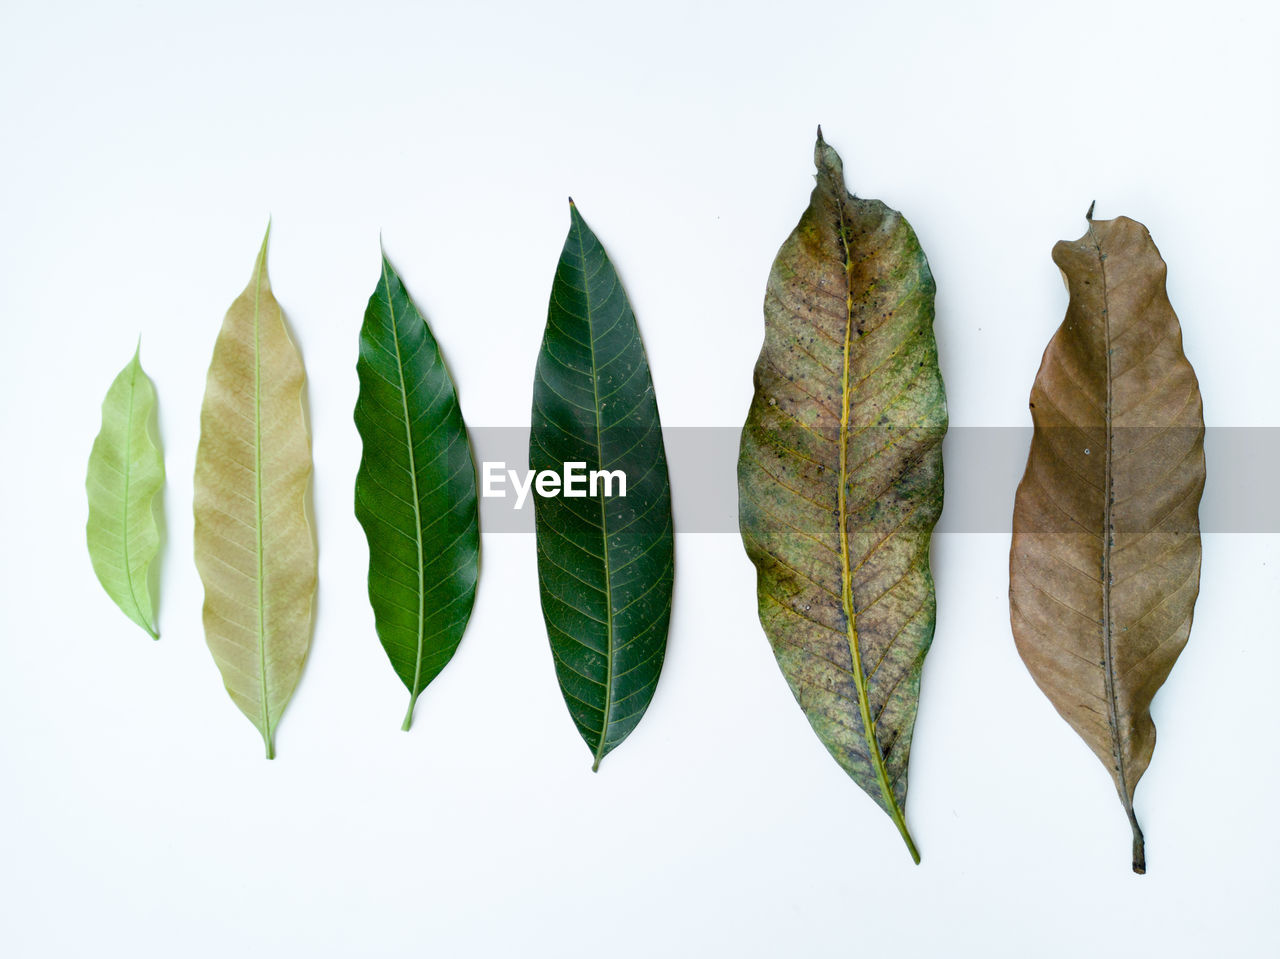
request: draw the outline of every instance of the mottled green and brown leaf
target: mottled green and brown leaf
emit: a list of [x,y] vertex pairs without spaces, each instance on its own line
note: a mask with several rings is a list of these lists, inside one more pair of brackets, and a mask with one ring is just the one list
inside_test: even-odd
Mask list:
[[943,505],[942,444],[948,421],[933,329],[935,283],[916,235],[905,219],[879,201],[858,199],[846,191],[840,158],[819,133],[815,153],[818,179],[807,210],[776,256],[765,298],[765,342],[755,369],[755,393],[744,429],[739,462],[740,528],[748,554],[757,568],[760,619],[787,681],[819,738],[844,769],[892,817],[915,860],[919,858],[904,818],[909,753],[918,701],[921,670],[935,627],[935,595],[928,562],[930,537]]

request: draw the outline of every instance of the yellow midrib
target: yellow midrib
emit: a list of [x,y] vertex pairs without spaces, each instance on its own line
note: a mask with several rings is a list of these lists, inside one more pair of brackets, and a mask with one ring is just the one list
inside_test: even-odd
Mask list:
[[868,753],[885,806],[903,838],[914,861],[919,864],[919,854],[906,826],[903,813],[894,796],[870,711],[866,678],[864,674],[852,590],[853,568],[849,552],[847,503],[849,422],[852,397],[850,387],[850,365],[853,334],[853,296],[852,279],[853,265],[846,233],[847,222],[844,204],[837,195],[836,200],[840,217],[839,236],[843,255],[846,286],[846,311],[842,369],[842,389],[839,455],[839,484],[837,493],[842,587],[842,604],[846,620],[846,636],[850,652],[862,726]]

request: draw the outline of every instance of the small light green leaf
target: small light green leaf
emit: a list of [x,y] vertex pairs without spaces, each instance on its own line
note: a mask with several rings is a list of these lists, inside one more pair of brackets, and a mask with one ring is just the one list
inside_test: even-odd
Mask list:
[[593,753],[594,767],[635,728],[653,697],[664,657],[672,599],[674,547],[669,480],[657,404],[638,327],[620,280],[602,246],[571,202],[571,224],[554,281],[534,387],[530,455],[531,469],[564,474],[565,463],[579,463],[583,473],[618,470],[625,475],[625,496],[614,476],[612,490],[602,478],[582,496],[534,496],[541,603],[563,696],[580,733]]
[[112,383],[102,404],[102,425],[89,457],[86,485],[90,510],[86,530],[89,553],[96,575],[111,599],[153,638],[160,638],[155,625],[150,569],[160,546],[160,529],[154,511],[154,500],[164,485],[164,465],[161,451],[150,429],[157,405],[154,386],[141,367],[139,349]]
[[741,533],[749,556],[757,568],[759,615],[779,665],[815,732],[837,762],[891,817],[916,862],[920,858],[905,821],[908,761],[924,660],[935,631],[935,593],[929,567],[929,541],[943,501],[942,442],[948,421],[933,329],[935,283],[917,237],[905,218],[879,201],[856,198],[847,192],[840,158],[818,133],[815,155],[817,181],[809,206],[775,258],[765,294],[765,342],[755,369],[755,393],[743,432],[738,472]]
[[230,697],[261,732],[269,759],[274,757],[274,731],[301,675],[309,648],[317,573],[317,552],[305,505],[313,465],[303,403],[305,376],[301,355],[290,337],[282,309],[272,293],[266,267],[267,243],[265,236],[247,287],[228,310],[214,348],[204,398],[194,481],[195,559],[205,590],[203,617],[206,639]]
[[470,617],[478,578],[479,528],[475,464],[453,383],[433,335],[389,261],[383,255],[381,277],[364,315],[357,368],[360,384],[354,418],[364,446],[355,489],[355,512],[369,543],[368,589],[378,635],[395,670],[411,694],[402,729],[409,730],[417,697],[453,657]]

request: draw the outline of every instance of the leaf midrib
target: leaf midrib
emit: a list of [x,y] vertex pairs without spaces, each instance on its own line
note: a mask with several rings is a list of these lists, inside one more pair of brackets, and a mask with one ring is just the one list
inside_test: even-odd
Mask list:
[[[852,593],[853,569],[850,558],[847,505],[849,422],[852,397],[849,383],[853,332],[853,265],[847,232],[849,227],[844,201],[837,191],[835,198],[840,220],[839,235],[843,257],[846,286],[846,311],[841,378],[842,382],[837,510],[838,517],[842,588],[841,600],[846,620],[846,637],[852,660],[852,673],[855,684],[864,738],[880,791],[888,812],[905,842],[914,862],[920,863],[920,856],[906,825],[903,813],[894,795],[870,710],[866,676],[863,671],[860,644]],[[846,188],[841,181],[835,189],[842,191]]]
[[261,397],[261,345],[260,306],[262,282],[265,271],[266,245],[266,239],[259,257],[255,278],[253,321],[254,335],[254,416],[255,438],[254,458],[255,498],[256,521],[255,526],[258,598],[258,639],[260,674],[260,699],[267,758],[274,759],[273,731],[270,719],[266,658],[265,567],[263,527],[262,438]]
[[125,453],[122,474],[123,479],[122,520],[122,556],[126,581],[129,587],[130,597],[139,620],[153,638],[159,638],[153,624],[150,615],[144,615],[136,590],[130,558],[129,542],[130,532],[130,495],[132,464],[132,449],[133,429],[137,376],[139,366],[136,354],[130,365],[128,408],[125,427]]
[[[600,740],[594,754],[593,771],[597,771],[604,755],[607,742],[613,696],[614,644],[614,620],[609,553],[606,501],[603,484],[599,484],[599,497],[601,520],[602,558],[605,576],[606,630],[606,659],[605,696]],[[577,243],[583,281],[583,293],[590,353],[598,469],[605,469],[595,343],[586,259],[581,229],[575,221],[573,228]]]
[[1103,527],[1101,569],[1102,605],[1102,651],[1108,723],[1119,793],[1133,832],[1133,867],[1136,872],[1145,871],[1145,858],[1142,833],[1135,814],[1128,786],[1126,765],[1119,727],[1119,706],[1117,698],[1114,653],[1114,628],[1111,604],[1112,580],[1111,560],[1114,543],[1114,479],[1113,456],[1114,438],[1113,407],[1113,369],[1111,324],[1105,254],[1089,217],[1088,233],[1098,259],[1103,303],[1102,313],[1104,344],[1106,399],[1103,407],[1105,427]]
[[414,518],[414,537],[417,556],[418,593],[417,630],[414,678],[409,706],[401,729],[406,731],[410,728],[417,698],[419,694],[424,640],[425,596],[423,536],[417,477],[416,459],[407,398],[407,390],[386,258],[384,256],[382,266],[383,280],[395,353],[399,390],[402,406]]

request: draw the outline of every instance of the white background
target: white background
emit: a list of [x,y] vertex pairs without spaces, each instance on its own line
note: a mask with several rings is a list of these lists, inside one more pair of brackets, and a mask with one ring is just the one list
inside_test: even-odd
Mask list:
[[[378,232],[444,346],[471,426],[526,425],[535,357],[572,194],[622,270],[640,321],[667,425],[739,425],[762,335],[761,298],[772,257],[808,202],[814,125],[843,153],[851,188],[906,212],[937,276],[940,353],[955,426],[1026,425],[1029,382],[1067,300],[1049,248],[1083,232],[1086,206],[1143,220],[1160,246],[1211,426],[1276,425],[1277,12],[1259,3],[504,3],[4,3],[0,5],[0,279],[3,545],[0,565],[0,951],[9,956],[793,956],[826,955],[1120,956],[1260,955],[1277,948],[1278,536],[1208,535],[1192,641],[1154,704],[1160,744],[1136,796],[1151,872],[1129,873],[1129,828],[1105,770],[1038,692],[1015,654],[1007,617],[1007,534],[941,535],[934,548],[940,624],[924,677],[907,812],[924,864],[912,865],[892,824],[825,754],[783,682],[755,616],[754,573],[735,535],[680,536],[675,608],[664,675],[646,719],[596,776],[559,695],[539,611],[532,536],[487,535],[477,608],[457,657],[420,701],[412,733],[398,730],[407,697],[378,646],[365,593],[366,544],[352,513],[356,332],[378,276]],[[205,369],[223,312],[246,282],[268,215],[274,216],[270,271],[309,368],[321,585],[311,660],[266,763],[258,734],[228,700],[201,636],[201,591],[191,557],[191,479]],[[106,389],[139,335],[159,394],[168,479],[158,644],[114,609],[94,579],[84,546],[84,467]],[[1017,475],[990,476],[1011,498]]]

